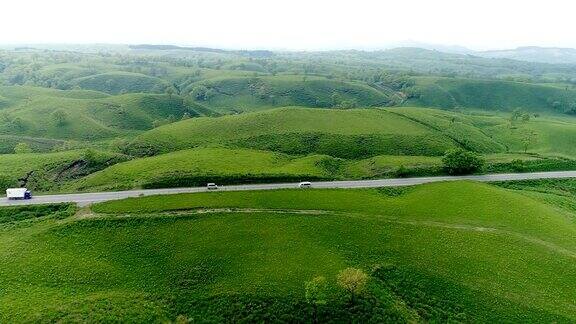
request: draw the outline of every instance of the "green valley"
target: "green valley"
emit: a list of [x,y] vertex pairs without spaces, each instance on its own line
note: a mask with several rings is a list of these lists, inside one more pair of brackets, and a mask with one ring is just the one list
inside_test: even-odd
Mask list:
[[[163,321],[184,318],[211,321],[311,321],[314,315],[321,320],[407,322],[452,321],[571,322],[575,320],[573,311],[576,235],[573,212],[560,211],[542,199],[513,190],[466,182],[458,182],[397,189],[240,192],[147,197],[94,205],[91,212],[82,212],[75,216],[45,211],[45,217],[0,226],[0,258],[6,266],[0,272],[1,295],[0,318],[4,321]],[[345,291],[337,286],[336,275],[347,266],[362,269],[369,275],[366,290],[351,304]],[[323,275],[327,280],[326,302],[315,311],[305,298],[304,282]]]
[[[0,320],[4,323],[411,323],[572,323],[576,321],[576,182],[573,178],[494,182],[450,181],[413,185],[416,177],[462,175],[448,180],[484,180],[537,172],[554,171],[571,176],[576,169],[576,65],[546,56],[566,51],[543,51],[538,61],[508,59],[516,52],[452,52],[410,47],[373,50],[281,51],[154,45],[62,44],[0,47],[0,183],[33,200],[0,200]],[[381,188],[361,189],[321,189],[324,181],[346,181],[376,179]]]

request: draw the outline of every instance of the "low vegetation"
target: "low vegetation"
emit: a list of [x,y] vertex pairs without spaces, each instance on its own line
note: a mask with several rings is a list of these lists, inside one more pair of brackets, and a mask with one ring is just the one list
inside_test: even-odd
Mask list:
[[485,162],[481,157],[476,154],[472,152],[466,151],[462,149],[455,149],[447,152],[442,159],[444,168],[447,173],[451,175],[456,175],[471,174],[481,170]]
[[262,112],[215,118],[199,118],[187,120],[158,128],[137,137],[128,148],[128,152],[135,154],[158,154],[208,144],[219,144],[277,151],[292,154],[307,154],[312,153],[327,154],[336,157],[350,157],[355,158],[392,152],[399,155],[440,155],[448,148],[454,147],[454,143],[419,124],[381,109],[337,110],[297,108],[284,108]]
[[[0,50],[0,188],[23,186],[40,193],[114,190],[251,183],[360,179],[482,173],[576,170],[576,67],[571,64],[548,64],[445,53],[414,48],[373,51],[300,52],[242,51],[150,45],[65,45],[48,48],[8,48]],[[365,323],[468,322],[575,323],[576,181],[567,179],[499,183],[491,185],[468,182],[435,183],[423,186],[358,190],[276,190],[256,192],[219,192],[143,197],[103,203],[80,209],[68,204],[0,208],[0,322],[298,322]]]
[[42,138],[90,141],[118,137],[153,128],[155,121],[172,120],[180,120],[186,113],[190,116],[196,116],[200,114],[195,109],[193,104],[189,104],[181,99],[162,94],[129,94],[114,96],[109,96],[103,93],[87,91],[61,91],[50,89],[27,87],[0,87],[0,95],[7,99],[0,114],[0,134],[5,135]]
[[235,321],[369,321],[386,322],[475,321],[570,322],[575,320],[572,307],[576,227],[567,215],[544,201],[517,191],[468,182],[457,182],[398,189],[342,190],[290,190],[251,192],[229,192],[137,198],[95,205],[92,214],[60,221],[49,219],[20,226],[0,228],[0,260],[7,266],[0,268],[0,314],[2,321],[113,321],[117,320],[152,321],[180,320]]
[[216,182],[220,184],[232,184],[256,182],[295,182],[307,180],[333,179],[338,176],[338,169],[340,161],[328,156],[314,155],[300,158],[269,152],[244,149],[206,148],[185,150],[148,158],[137,159],[116,165],[90,175],[72,184],[73,188],[80,190],[106,190],[131,189],[137,187],[145,188],[182,187],[203,186],[210,182]]
[[116,163],[126,161],[127,157],[121,154],[104,152],[87,149],[85,150],[79,150],[40,154],[36,153],[6,154],[0,156],[0,181],[2,188],[16,187],[23,186],[33,190],[44,191],[56,191],[61,190],[63,186],[76,179],[83,177],[96,171],[104,169]]
[[74,215],[77,209],[75,205],[71,204],[54,204],[50,205],[34,205],[7,207],[0,207],[0,224],[5,225],[5,224],[14,223],[26,220],[32,220],[41,218],[44,219],[50,218],[63,219]]
[[576,90],[571,87],[542,84],[528,84],[524,82],[481,80],[454,78],[436,78],[424,77],[417,79],[415,87],[411,89],[411,99],[407,101],[411,105],[446,108],[468,108],[495,111],[512,111],[519,108],[534,112],[550,112],[572,114],[576,113]]

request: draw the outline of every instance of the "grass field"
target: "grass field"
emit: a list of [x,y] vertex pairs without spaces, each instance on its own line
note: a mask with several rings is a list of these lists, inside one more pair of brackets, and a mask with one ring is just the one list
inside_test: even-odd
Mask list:
[[331,107],[337,106],[347,102],[358,107],[386,106],[389,102],[388,96],[381,92],[365,84],[350,82],[331,80],[324,78],[309,76],[288,76],[250,77],[252,78],[224,77],[212,78],[202,82],[194,83],[192,87],[204,86],[213,94],[204,100],[204,104],[219,112],[223,113],[252,111],[286,106]]
[[16,87],[0,87],[0,96],[5,98],[0,116],[2,122],[0,126],[0,134],[60,139],[91,141],[122,136],[153,128],[155,121],[178,120],[186,113],[191,116],[199,115],[192,103],[188,103],[181,98],[157,94],[128,94],[116,96],[109,96],[101,92],[72,90],[66,91],[29,87]]
[[216,182],[220,184],[227,184],[257,182],[280,182],[287,181],[296,182],[305,180],[332,179],[338,174],[329,168],[338,166],[339,161],[328,156],[314,155],[298,158],[272,152],[243,149],[208,148],[190,149],[148,158],[137,159],[116,165],[90,175],[72,184],[73,188],[77,190],[104,190],[161,187],[203,186],[210,182]]
[[112,94],[117,94],[130,92],[143,93],[163,93],[168,85],[166,82],[160,79],[136,73],[122,72],[108,72],[75,79],[71,83],[85,89],[99,91]]
[[[90,145],[101,150],[123,151],[134,156],[151,155],[155,157],[139,158],[101,170],[106,167],[126,159],[111,158],[118,153],[102,153],[112,160],[89,170],[73,171],[74,176],[61,177],[57,174],[78,162],[80,152],[24,156],[4,155],[0,157],[0,173],[10,179],[10,184],[34,170],[32,180],[27,185],[38,191],[100,190],[205,185],[206,181],[224,184],[332,179],[355,179],[436,175],[444,174],[440,158],[447,150],[458,147],[474,151],[483,155],[487,162],[483,172],[518,172],[568,170],[576,168],[575,129],[572,117],[545,115],[532,118],[528,121],[510,121],[509,114],[476,112],[464,113],[421,108],[379,108],[346,110],[289,107],[230,116],[192,118],[146,131],[132,140],[117,141],[113,138]],[[148,110],[155,110],[159,116],[173,109],[169,96],[148,97],[144,99],[136,93],[104,99],[109,101],[120,100],[135,107],[131,118],[117,128],[120,132],[140,132],[147,127],[143,120],[149,117]],[[20,142],[29,142],[34,149],[41,151],[61,147],[82,147],[82,141],[70,142],[13,136],[5,136],[5,150],[10,152],[10,146]],[[104,108],[91,111],[101,119],[114,120],[111,112]],[[526,134],[531,134],[530,143],[524,143]],[[55,185],[50,183],[55,179],[63,179]],[[18,166],[18,161],[29,161]],[[44,159],[41,166],[35,162]]]
[[282,108],[261,112],[216,118],[200,118],[188,120],[158,128],[137,137],[128,149],[135,154],[158,154],[208,144],[224,144],[283,152],[291,154],[302,154],[317,153],[330,155],[336,157],[354,158],[380,154],[401,155],[442,155],[447,149],[457,147],[453,141],[423,125],[388,111],[380,109],[332,110],[326,109]]
[[[159,188],[204,186],[208,183],[213,182],[222,185],[275,182],[291,182],[327,180],[361,179],[440,175],[445,175],[441,157],[431,156],[400,156],[382,155],[360,160],[347,160],[324,155],[293,156],[281,153],[248,149],[213,147],[202,147],[163,154],[151,157],[140,158],[117,164],[79,179],[67,182],[60,187],[65,191],[95,191],[118,190],[138,188]],[[491,154],[485,156],[487,163],[485,168],[487,172],[517,172],[544,171],[576,168],[576,162],[569,160],[554,159],[524,154]]]
[[[70,218],[51,217],[0,224],[0,261],[7,266],[0,268],[0,318],[3,322],[28,321],[173,321],[178,317],[201,321],[312,321],[313,308],[305,302],[303,283],[320,274],[328,279],[328,304],[319,306],[317,318],[323,321],[430,322],[551,322],[566,323],[574,321],[574,283],[576,249],[574,215],[521,192],[468,182],[434,184],[402,189],[344,190],[286,190],[263,192],[238,192],[148,197],[98,204],[93,209],[97,214],[84,212]],[[349,266],[364,269],[370,276],[367,290],[352,304],[335,283],[335,274]]]
[[34,152],[45,153],[50,152],[58,148],[66,145],[70,146],[77,145],[83,146],[83,144],[76,142],[67,141],[55,139],[39,138],[30,137],[26,136],[8,135],[0,135],[0,154],[9,154],[14,153],[14,149],[18,143],[26,143],[30,148]]
[[[504,114],[462,113],[420,108],[400,108],[337,110],[294,108],[284,108],[261,112],[216,118],[197,118],[160,127],[140,135],[130,144],[129,151],[133,154],[156,154],[209,144],[220,144],[276,151],[292,154],[305,154],[316,153],[345,158],[364,158],[376,155],[414,155],[435,156],[442,155],[449,148],[460,147],[480,153],[524,152],[561,155],[568,157],[576,156],[574,141],[576,130],[573,117],[541,116],[525,122],[519,121],[510,122],[510,116]],[[528,144],[524,144],[528,136]]]
[[2,188],[25,186],[32,190],[43,191],[54,191],[61,190],[61,186],[73,180],[110,166],[116,163],[126,161],[127,157],[121,154],[95,151],[88,156],[86,150],[77,150],[52,153],[4,154],[0,155],[0,176]]
[[[495,183],[449,182],[410,187],[351,190],[284,190],[204,193],[141,197],[103,203],[80,209],[70,204],[0,208],[0,323],[132,322],[269,323],[576,323],[576,179]],[[270,52],[146,45],[100,45],[0,48],[0,187],[27,186],[34,194],[148,188],[239,184],[445,175],[442,158],[448,149],[460,148],[480,154],[486,162],[480,173],[576,170],[576,66],[493,59],[412,48],[378,51]],[[353,297],[338,285],[337,274],[348,266],[361,269],[369,276],[365,291]],[[315,306],[307,302],[306,283],[319,275],[326,278],[325,302]],[[27,151],[25,142],[34,153],[7,154]]]
[[511,111],[518,108],[534,111],[563,113],[562,109],[553,107],[553,102],[559,102],[562,106],[576,101],[576,90],[566,87],[560,87],[553,85],[546,85],[494,80],[479,80],[459,78],[447,78],[424,77],[416,79],[416,85],[412,90],[417,96],[406,104],[427,107],[454,108],[469,108],[493,111]]
[[[554,115],[540,115],[525,122],[518,120],[510,122],[510,114],[494,114],[478,111],[466,114],[454,112],[430,109],[398,108],[392,111],[441,132],[464,148],[483,153],[504,151],[513,152],[521,152],[525,150],[532,153],[563,156],[572,158],[576,156],[574,148],[575,138],[572,134],[576,131],[573,117]],[[527,146],[523,144],[529,133],[533,134]]]

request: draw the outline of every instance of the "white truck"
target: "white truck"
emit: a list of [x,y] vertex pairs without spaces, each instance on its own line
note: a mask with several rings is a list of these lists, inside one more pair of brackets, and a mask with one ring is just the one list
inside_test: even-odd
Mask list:
[[9,188],[7,189],[6,190],[6,194],[7,198],[12,200],[19,199],[31,199],[32,197],[31,191],[30,191],[26,188]]

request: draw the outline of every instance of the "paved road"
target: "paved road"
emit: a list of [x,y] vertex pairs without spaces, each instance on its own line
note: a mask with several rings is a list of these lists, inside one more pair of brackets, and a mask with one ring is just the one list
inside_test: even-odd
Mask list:
[[[312,183],[312,188],[359,188],[392,187],[416,185],[427,183],[446,181],[469,180],[484,182],[499,181],[525,180],[532,179],[547,179],[576,178],[576,171],[559,171],[557,172],[517,173],[507,174],[496,174],[465,176],[447,176],[370,180],[316,182]],[[0,198],[0,206],[73,202],[83,206],[98,202],[134,197],[153,195],[204,192],[208,190],[204,187],[195,187],[191,188],[179,188],[157,189],[135,190],[128,191],[88,193],[36,196],[30,200],[9,200],[6,198]],[[274,189],[283,189],[298,188],[298,183],[280,183],[276,184],[263,184],[239,185],[220,187],[217,191],[271,190]]]

